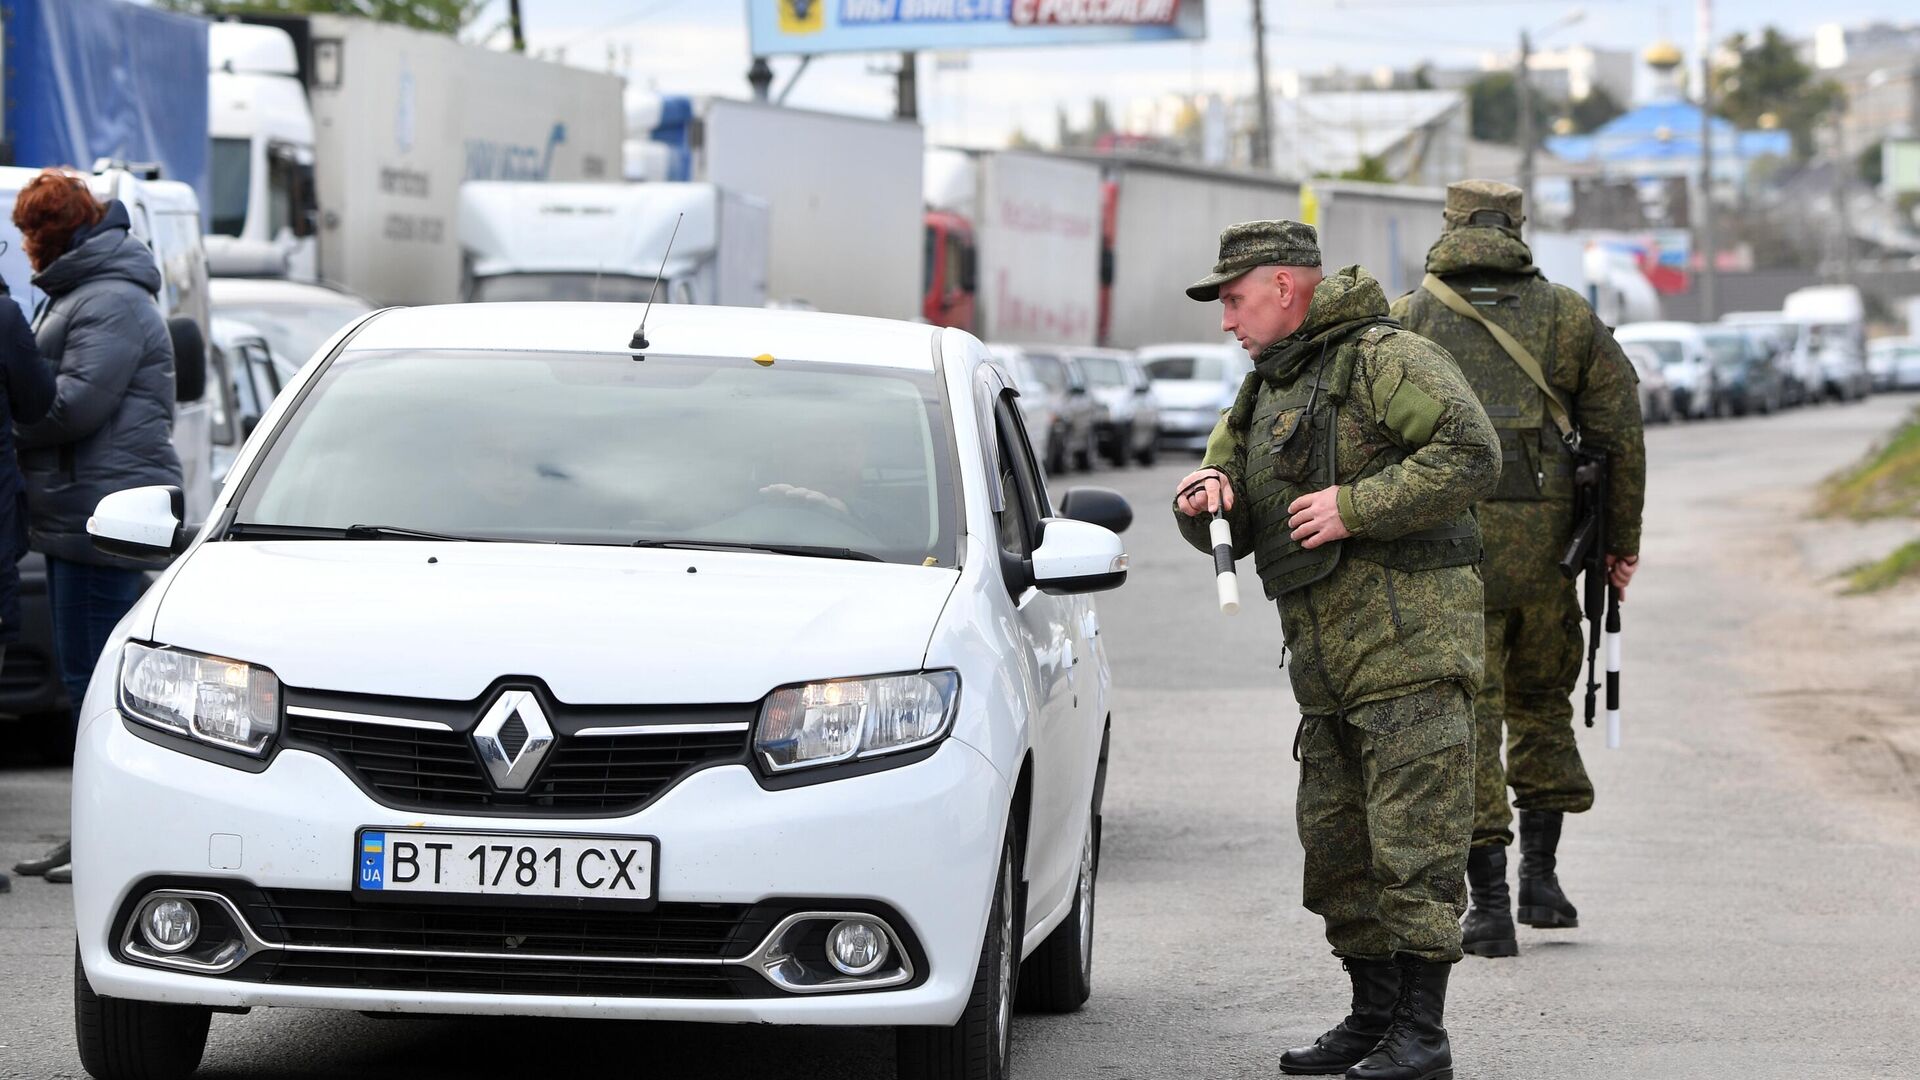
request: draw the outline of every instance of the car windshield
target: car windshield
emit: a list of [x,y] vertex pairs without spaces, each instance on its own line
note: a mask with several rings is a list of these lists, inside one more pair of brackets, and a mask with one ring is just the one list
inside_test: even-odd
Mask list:
[[1670,366],[1680,364],[1684,359],[1684,352],[1680,342],[1668,340],[1643,340],[1634,342],[1652,351],[1662,366]]
[[818,550],[916,565],[955,565],[956,500],[944,398],[934,373],[826,363],[758,363],[752,360],[563,353],[371,351],[337,356],[277,432],[236,503],[237,535],[347,535],[357,524],[467,538],[586,544],[717,545]]
[[1739,366],[1747,360],[1747,350],[1745,340],[1737,335],[1709,335],[1704,340],[1710,360],[1717,366],[1726,367]]
[[1167,356],[1148,361],[1145,366],[1149,379],[1156,381],[1168,380],[1177,381],[1193,380],[1204,381],[1223,381],[1226,374],[1225,364],[1216,356]]
[[1130,385],[1123,363],[1117,358],[1105,356],[1080,357],[1080,363],[1088,382],[1094,386],[1107,387],[1124,387]]
[[245,323],[257,330],[267,341],[277,360],[297,370],[335,333],[359,316],[373,310],[366,303],[350,298],[343,298],[337,302],[303,303],[258,303],[218,304],[216,314]]
[[[517,273],[478,278],[473,282],[471,300],[481,302],[561,301],[588,301],[644,303],[654,291],[654,278],[607,273]],[[672,290],[662,288],[654,298],[659,302],[666,303],[678,298],[668,296]]]
[[1029,369],[1044,388],[1055,393],[1064,392],[1067,386],[1067,377],[1063,363],[1058,357],[1049,354],[1029,353],[1027,356]]

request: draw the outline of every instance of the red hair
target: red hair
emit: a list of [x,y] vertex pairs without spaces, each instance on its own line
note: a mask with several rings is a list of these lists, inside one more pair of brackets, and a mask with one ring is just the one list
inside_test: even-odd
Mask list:
[[104,216],[105,207],[94,198],[85,181],[71,172],[48,167],[24,186],[17,197],[12,219],[23,235],[25,252],[36,273],[67,252],[75,231],[96,223]]

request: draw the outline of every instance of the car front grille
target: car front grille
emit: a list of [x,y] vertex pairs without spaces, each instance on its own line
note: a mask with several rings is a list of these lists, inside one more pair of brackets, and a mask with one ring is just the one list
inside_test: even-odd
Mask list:
[[617,908],[570,908],[547,906],[459,905],[436,902],[357,901],[350,893],[320,890],[267,889],[239,900],[242,912],[263,938],[281,944],[381,949],[500,951],[510,949],[531,954],[641,958],[715,959],[745,956],[771,928],[745,905],[664,903],[645,911]]
[[[569,725],[556,718],[553,747],[523,790],[500,790],[476,753],[469,731],[479,708],[465,703],[433,704],[432,714],[447,717],[446,727],[411,727],[301,714],[289,709],[282,745],[326,755],[379,802],[396,809],[530,815],[578,816],[632,813],[693,772],[711,765],[746,762],[752,706],[703,707],[672,710],[671,719],[692,713],[701,718],[719,717],[724,723],[664,725],[664,732],[630,731],[617,734],[568,734],[607,723],[597,716],[574,717]],[[524,728],[507,732],[513,752],[525,741]],[[644,718],[650,710],[622,710],[615,719]],[[671,730],[690,726],[736,730]]]
[[233,972],[233,978],[269,984],[384,990],[671,998],[769,997],[777,991],[748,968],[711,962],[748,955],[778,921],[778,910],[731,904],[663,903],[648,911],[406,902],[362,902],[347,893],[316,890],[264,889],[234,893],[247,920],[265,940],[280,945],[357,950],[348,952],[272,949],[255,956]]

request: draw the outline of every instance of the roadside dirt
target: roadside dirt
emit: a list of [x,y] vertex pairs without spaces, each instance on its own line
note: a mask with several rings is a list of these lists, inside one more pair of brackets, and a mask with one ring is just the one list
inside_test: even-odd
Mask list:
[[1752,595],[1765,598],[1748,629],[1750,644],[1740,663],[1752,678],[1752,692],[1776,732],[1792,742],[1790,757],[1817,771],[1823,783],[1862,799],[1876,813],[1920,822],[1920,584],[1909,583],[1866,595],[1843,595],[1846,571],[1920,535],[1920,521],[1882,521],[1870,525],[1811,519],[1812,492],[1778,491],[1754,495],[1755,508],[1779,527],[1758,531],[1728,552],[1726,568],[1751,582]]

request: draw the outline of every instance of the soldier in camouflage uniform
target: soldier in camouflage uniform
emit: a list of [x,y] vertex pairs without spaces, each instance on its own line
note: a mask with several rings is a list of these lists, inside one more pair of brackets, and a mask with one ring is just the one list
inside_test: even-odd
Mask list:
[[1174,515],[1187,541],[1210,553],[1209,515],[1224,507],[1236,559],[1252,553],[1268,599],[1277,601],[1293,662],[1290,679],[1303,716],[1295,739],[1300,772],[1296,822],[1305,852],[1304,903],[1325,919],[1327,937],[1350,974],[1353,1012],[1314,1044],[1286,1051],[1280,1068],[1293,1074],[1340,1073],[1365,1080],[1415,1080],[1452,1075],[1451,1051],[1442,1022],[1447,973],[1461,956],[1458,920],[1466,904],[1462,882],[1472,818],[1472,701],[1483,669],[1479,537],[1469,507],[1498,480],[1498,440],[1474,394],[1442,350],[1391,323],[1379,284],[1357,265],[1324,277],[1314,229],[1295,222],[1265,221],[1227,228],[1214,273],[1187,290],[1193,299],[1223,303],[1223,324],[1256,358],[1256,369],[1215,428],[1202,469],[1181,482]]
[[[1465,951],[1484,956],[1518,955],[1506,876],[1506,848],[1513,840],[1506,791],[1511,786],[1520,821],[1519,921],[1534,927],[1574,927],[1578,914],[1556,881],[1556,850],[1564,815],[1589,810],[1594,794],[1576,743],[1571,699],[1582,661],[1581,612],[1573,585],[1557,568],[1573,528],[1572,454],[1560,424],[1563,418],[1585,446],[1605,450],[1612,467],[1606,530],[1611,581],[1623,589],[1637,564],[1646,467],[1635,371],[1605,327],[1578,293],[1541,277],[1521,236],[1521,191],[1505,184],[1474,179],[1447,188],[1444,232],[1427,255],[1428,284],[1395,302],[1392,314],[1406,326],[1448,349],[1473,387],[1499,434],[1504,464],[1499,487],[1477,510],[1486,546],[1486,673],[1476,707],[1476,821],[1468,869],[1472,903],[1463,927]],[[1555,403],[1483,324],[1447,306],[1445,290],[1512,335],[1556,394]]]

